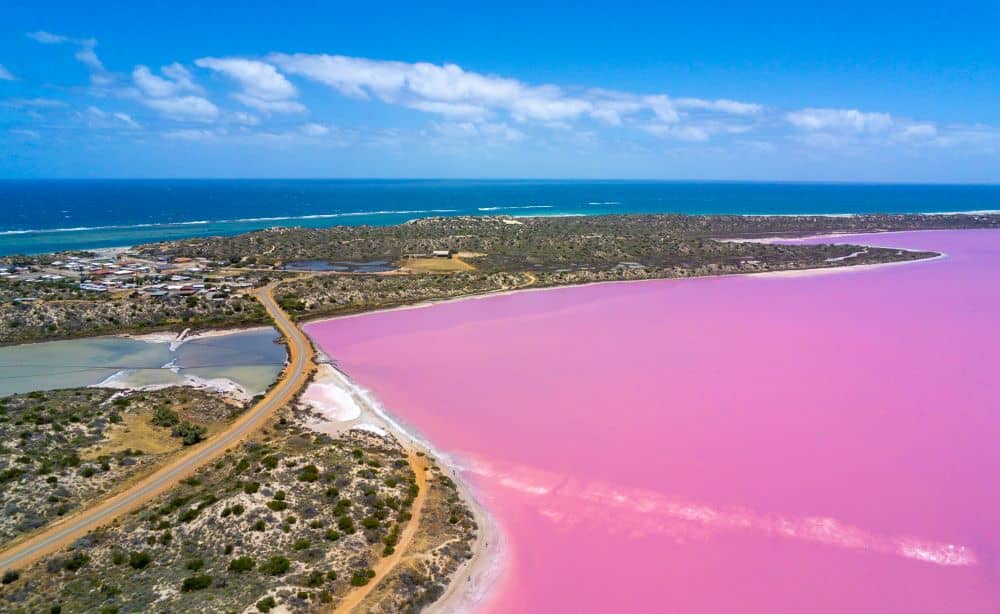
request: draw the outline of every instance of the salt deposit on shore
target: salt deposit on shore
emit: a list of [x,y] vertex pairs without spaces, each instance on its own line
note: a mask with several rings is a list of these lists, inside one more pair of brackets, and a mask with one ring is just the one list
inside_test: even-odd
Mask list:
[[134,371],[124,370],[118,372],[98,383],[89,386],[95,388],[107,388],[134,391],[153,391],[178,386],[184,386],[218,393],[242,403],[248,403],[254,396],[238,383],[226,378],[216,378],[206,379],[191,375],[180,375],[177,381],[149,384],[140,384],[129,378],[134,377]]

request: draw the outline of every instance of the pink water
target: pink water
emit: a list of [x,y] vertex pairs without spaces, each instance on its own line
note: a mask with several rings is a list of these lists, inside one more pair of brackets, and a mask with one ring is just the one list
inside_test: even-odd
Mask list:
[[1000,612],[1000,231],[902,233],[863,238],[867,243],[946,251],[947,259],[844,273],[791,277],[755,276],[615,284],[523,293],[310,324],[309,332],[355,380],[374,391],[384,405],[465,467],[464,474],[507,539],[503,572],[483,610],[500,612]]

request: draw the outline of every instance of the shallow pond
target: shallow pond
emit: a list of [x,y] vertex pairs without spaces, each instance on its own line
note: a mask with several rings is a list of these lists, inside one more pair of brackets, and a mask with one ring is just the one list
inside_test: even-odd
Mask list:
[[110,385],[133,387],[190,383],[205,380],[228,380],[238,385],[250,396],[262,392],[275,380],[285,361],[286,353],[283,345],[274,342],[280,337],[272,327],[192,338],[174,347],[167,341],[153,341],[111,336],[30,344],[0,348],[0,396],[32,391],[95,385],[103,382]]
[[373,273],[390,271],[398,269],[387,261],[381,260],[364,262],[348,261],[309,260],[307,261],[296,261],[287,263],[284,268],[291,271],[327,272],[331,271],[359,273]]

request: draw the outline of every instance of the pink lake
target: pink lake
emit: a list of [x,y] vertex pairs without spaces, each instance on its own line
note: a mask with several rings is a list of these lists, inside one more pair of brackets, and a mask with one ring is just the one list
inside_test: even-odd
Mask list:
[[947,258],[927,262],[811,276],[747,276],[598,285],[512,294],[309,324],[308,331],[354,380],[374,393],[385,407],[455,461],[505,537],[503,570],[482,610],[503,612],[1000,612],[1000,231],[943,231],[856,237],[853,242],[947,252]]

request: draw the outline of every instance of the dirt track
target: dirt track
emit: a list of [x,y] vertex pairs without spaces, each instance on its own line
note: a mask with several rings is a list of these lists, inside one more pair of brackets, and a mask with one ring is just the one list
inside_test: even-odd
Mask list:
[[244,413],[226,429],[160,468],[128,489],[57,522],[0,552],[0,573],[10,569],[25,567],[42,557],[66,546],[87,533],[135,509],[164,492],[198,469],[222,456],[226,451],[259,428],[272,413],[294,398],[308,380],[314,366],[314,351],[309,340],[276,303],[273,296],[275,281],[254,293],[270,315],[287,342],[289,354],[288,364],[277,382],[261,401]]

